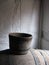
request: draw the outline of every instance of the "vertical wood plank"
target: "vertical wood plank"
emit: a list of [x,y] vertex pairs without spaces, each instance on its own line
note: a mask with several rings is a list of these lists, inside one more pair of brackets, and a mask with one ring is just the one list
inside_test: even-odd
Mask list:
[[13,11],[13,15],[12,24],[12,32],[20,32],[20,0],[16,0],[14,4],[15,6]]
[[35,1],[29,0],[21,0],[21,32],[27,32],[25,33],[29,32],[30,28],[30,26],[32,19],[31,21],[32,9],[33,5],[34,7],[33,2]]
[[14,5],[14,0],[3,0],[5,1],[1,0],[0,0],[1,4],[0,5],[0,50],[3,49],[9,48],[8,44],[9,46],[8,35],[11,31],[12,33],[12,18],[13,14],[12,16]]

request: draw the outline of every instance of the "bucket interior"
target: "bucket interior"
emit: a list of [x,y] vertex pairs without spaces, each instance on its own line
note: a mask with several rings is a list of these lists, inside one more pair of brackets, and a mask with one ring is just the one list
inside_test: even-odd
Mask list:
[[32,35],[31,34],[21,33],[10,33],[9,35],[17,37],[32,37]]

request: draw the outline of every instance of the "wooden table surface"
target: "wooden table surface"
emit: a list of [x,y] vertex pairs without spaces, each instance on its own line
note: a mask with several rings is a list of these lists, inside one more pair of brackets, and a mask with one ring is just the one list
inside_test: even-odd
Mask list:
[[35,65],[35,62],[33,57],[30,51],[28,51],[28,53],[24,55],[17,55],[14,53],[10,51],[12,50],[8,49],[6,50],[0,51],[0,62],[1,60],[0,65],[3,65],[4,62],[4,65],[8,65],[6,64],[11,65]]

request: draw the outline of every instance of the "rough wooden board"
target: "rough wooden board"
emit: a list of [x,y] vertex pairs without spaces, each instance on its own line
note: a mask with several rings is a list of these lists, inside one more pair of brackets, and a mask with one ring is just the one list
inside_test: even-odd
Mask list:
[[49,65],[49,54],[48,56],[49,51],[47,54],[45,51],[41,50],[39,50],[41,53],[44,59],[46,65]]
[[30,50],[32,54],[33,57],[34,55],[34,58],[36,65],[45,65],[45,62],[43,57],[39,51],[39,49],[34,50],[36,49],[30,49]]

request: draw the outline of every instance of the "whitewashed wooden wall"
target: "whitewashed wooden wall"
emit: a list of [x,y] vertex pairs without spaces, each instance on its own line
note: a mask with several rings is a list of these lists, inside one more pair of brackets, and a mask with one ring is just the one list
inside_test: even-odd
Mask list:
[[32,46],[34,49],[37,45],[38,41],[38,37],[39,23],[39,10],[40,4],[40,0],[0,0],[0,50],[6,49],[9,48],[9,43],[8,34],[11,32],[20,32],[29,33],[33,35],[33,39]]

